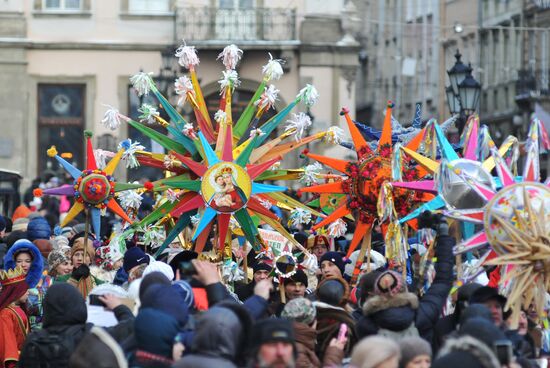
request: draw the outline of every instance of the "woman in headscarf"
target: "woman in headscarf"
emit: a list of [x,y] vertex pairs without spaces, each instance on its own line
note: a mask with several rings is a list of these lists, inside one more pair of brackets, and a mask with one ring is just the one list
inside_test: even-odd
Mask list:
[[71,274],[56,277],[55,281],[66,282],[76,287],[85,299],[91,290],[98,285],[105,282],[93,276],[90,272],[90,268],[95,256],[95,250],[93,246],[93,239],[87,239],[86,242],[84,237],[78,237],[74,242],[70,252],[70,259],[73,266],[73,270]]
[[43,308],[42,306],[44,297],[52,282],[51,278],[47,274],[43,274],[44,264],[43,258],[39,249],[30,241],[26,239],[20,239],[13,244],[4,257],[4,269],[13,269],[19,266],[23,269],[29,282],[29,295],[26,304],[26,312],[30,322],[31,330],[41,329],[42,325]]

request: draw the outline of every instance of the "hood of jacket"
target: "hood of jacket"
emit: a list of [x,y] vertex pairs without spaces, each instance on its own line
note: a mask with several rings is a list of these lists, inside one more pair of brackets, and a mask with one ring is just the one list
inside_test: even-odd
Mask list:
[[316,330],[309,326],[303,323],[297,322],[293,322],[293,326],[295,335],[295,339],[296,343],[304,345],[308,349],[315,350],[316,336]]
[[44,267],[44,261],[39,249],[33,243],[26,239],[21,239],[17,241],[9,248],[4,257],[4,269],[12,269],[16,267],[15,254],[22,250],[28,250],[32,257],[32,261],[31,266],[25,278],[29,288],[33,288],[37,285],[41,278]]
[[245,338],[243,327],[239,318],[236,313],[229,309],[224,307],[220,307],[216,305],[199,317],[196,328],[196,333],[191,347],[192,353],[214,357],[222,357],[229,360],[234,360],[240,352],[242,340]]
[[375,296],[367,300],[363,306],[363,314],[371,318],[379,328],[388,329],[394,331],[400,331],[405,329],[415,322],[416,310],[419,305],[418,297],[412,293],[405,292],[390,297],[384,296]]
[[43,301],[44,317],[43,328],[77,325],[80,324],[85,324],[87,319],[87,310],[84,298],[75,287],[67,283],[59,282],[50,286]]

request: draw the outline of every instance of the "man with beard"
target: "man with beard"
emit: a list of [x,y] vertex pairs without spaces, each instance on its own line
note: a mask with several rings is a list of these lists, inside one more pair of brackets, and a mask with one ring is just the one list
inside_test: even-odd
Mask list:
[[294,333],[290,320],[278,318],[269,318],[258,322],[254,327],[252,335],[252,344],[256,347],[253,350],[252,360],[250,366],[254,368],[294,368],[296,359],[296,351]]

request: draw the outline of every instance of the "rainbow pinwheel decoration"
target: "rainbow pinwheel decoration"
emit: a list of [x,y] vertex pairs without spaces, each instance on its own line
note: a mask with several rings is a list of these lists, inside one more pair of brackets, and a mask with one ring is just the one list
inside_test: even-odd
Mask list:
[[[378,217],[378,200],[380,189],[392,180],[392,154],[394,149],[392,142],[391,112],[393,105],[390,101],[387,107],[383,128],[377,149],[372,151],[349,115],[349,111],[344,108],[341,113],[345,117],[357,154],[357,161],[348,161],[307,153],[307,156],[343,174],[338,180],[332,183],[317,185],[301,189],[301,192],[324,193],[339,193],[347,195],[347,201],[312,228],[316,230],[352,213],[356,223],[356,229],[348,251],[348,256],[354,251],[359,243],[371,230],[373,223]],[[408,190],[396,189],[394,195],[392,211],[396,211],[400,215],[406,214],[422,196]],[[403,176],[409,180],[419,179],[419,171],[405,163],[403,167]],[[419,138],[415,137],[407,145],[414,150],[419,144]]]
[[[314,87],[309,85],[302,89],[293,101],[261,125],[261,119],[265,112],[273,106],[279,92],[268,82],[281,77],[283,71],[279,60],[270,59],[262,69],[264,77],[252,99],[238,120],[234,123],[231,106],[233,92],[240,82],[235,68],[243,53],[234,45],[227,46],[219,56],[225,67],[223,78],[219,81],[221,89],[219,108],[213,119],[209,115],[196,73],[199,60],[195,48],[183,44],[177,51],[178,62],[189,71],[190,77],[184,75],[175,80],[175,91],[179,97],[178,106],[188,103],[193,108],[196,124],[188,123],[159,91],[150,75],[146,73],[140,73],[130,79],[140,95],[152,92],[171,120],[163,120],[154,106],[142,107],[142,122],[136,122],[121,114],[115,109],[108,110],[104,121],[108,126],[116,128],[124,121],[157,142],[167,150],[166,156],[147,152],[135,152],[139,163],[157,167],[175,175],[155,182],[150,190],[165,192],[167,200],[140,222],[140,227],[160,220],[168,216],[177,220],[159,251],[169,244],[191,221],[191,217],[197,214],[200,218],[194,231],[195,251],[201,252],[211,231],[214,218],[217,218],[217,234],[220,246],[227,243],[228,226],[232,217],[237,220],[247,240],[258,250],[264,248],[251,215],[265,222],[297,244],[268,207],[274,205],[287,210],[299,208],[306,209],[316,216],[322,215],[283,193],[285,187],[263,184],[259,181],[298,179],[304,170],[275,169],[274,165],[283,159],[286,154],[314,140],[324,139],[339,144],[338,130],[334,128],[308,136],[303,136],[312,122],[305,113],[295,114],[286,127],[285,132],[275,138],[269,137],[299,102],[311,107],[319,95]],[[165,127],[170,136],[156,131],[142,123],[158,123]],[[282,143],[284,139],[294,136],[293,142]]]
[[546,293],[550,288],[550,189],[540,182],[539,156],[540,152],[539,138],[542,138],[543,149],[550,148],[550,142],[541,122],[536,118],[532,120],[526,143],[526,158],[522,177],[517,178],[513,175],[492,140],[488,141],[489,147],[502,188],[498,191],[486,184],[451,162],[442,163],[440,180],[443,186],[448,185],[449,177],[457,178],[477,193],[484,201],[483,206],[477,209],[444,211],[447,216],[483,226],[484,229],[456,246],[454,251],[458,254],[480,248],[489,243],[497,256],[485,264],[500,265],[502,273],[501,285],[508,298],[506,309],[511,309],[513,320],[517,323],[521,308],[527,308],[534,300],[538,313],[543,313],[546,299]]
[[128,223],[132,223],[132,221],[113,197],[116,192],[133,189],[141,188],[142,186],[137,184],[117,183],[112,175],[116,169],[125,150],[123,143],[122,147],[109,162],[103,170],[98,169],[95,158],[91,141],[91,132],[86,132],[87,150],[86,149],[87,160],[86,169],[81,171],[58,155],[54,146],[47,150],[48,156],[55,158],[72,177],[74,179],[73,186],[63,186],[44,190],[42,194],[53,195],[59,195],[74,196],[75,202],[60,225],[65,226],[80,213],[85,210],[89,210],[92,224],[96,236],[100,236],[101,210],[108,209],[120,217]]

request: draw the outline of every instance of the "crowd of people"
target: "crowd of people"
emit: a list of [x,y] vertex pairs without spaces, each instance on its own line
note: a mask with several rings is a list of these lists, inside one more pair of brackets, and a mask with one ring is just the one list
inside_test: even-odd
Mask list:
[[[32,204],[32,195],[25,205],[19,206],[11,216],[0,216],[0,364],[4,367],[179,367],[266,367],[447,368],[546,367],[546,356],[550,354],[547,319],[525,307],[517,327],[512,324],[505,309],[506,299],[498,290],[498,269],[488,267],[473,281],[463,284],[458,280],[453,249],[455,242],[445,218],[425,213],[419,227],[432,228],[436,235],[434,247],[427,250],[431,272],[419,272],[420,246],[411,251],[409,265],[405,268],[385,262],[383,235],[373,232],[371,252],[360,259],[356,251],[350,259],[345,257],[346,238],[335,242],[324,235],[296,231],[294,236],[318,261],[318,270],[299,268],[288,278],[273,277],[273,265],[252,252],[247,259],[250,276],[239,282],[228,283],[221,277],[219,265],[176,243],[157,257],[135,237],[126,241],[125,252],[109,243],[110,229],[99,237],[87,232],[85,223],[76,221],[63,228],[58,227],[59,208]],[[359,278],[353,281],[354,261],[362,264]]]

